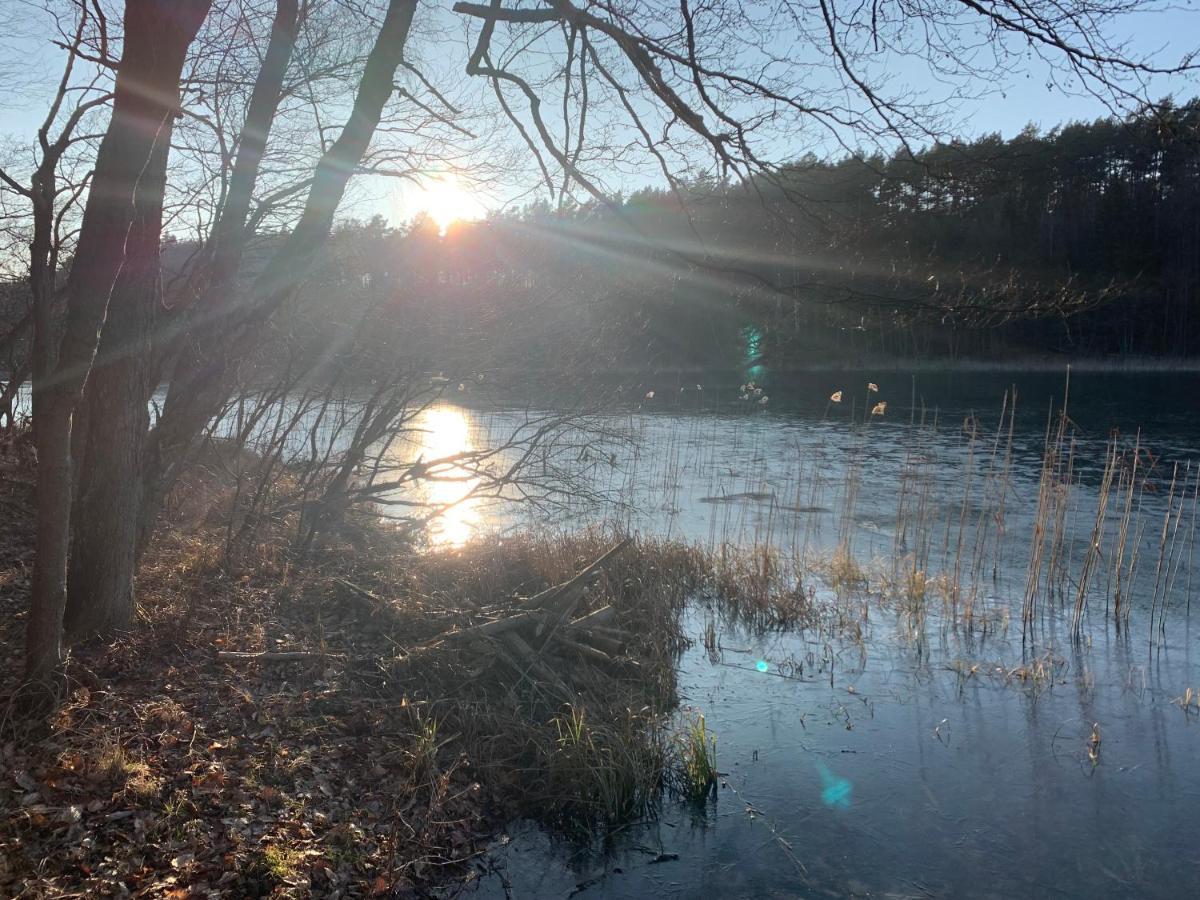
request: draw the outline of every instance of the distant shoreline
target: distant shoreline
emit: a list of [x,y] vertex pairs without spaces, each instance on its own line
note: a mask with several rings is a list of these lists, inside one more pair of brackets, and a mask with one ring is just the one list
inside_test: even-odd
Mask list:
[[773,368],[767,363],[766,368],[774,375],[828,371],[860,371],[868,369],[879,371],[930,371],[934,370],[1042,372],[1046,373],[1065,372],[1068,367],[1073,371],[1090,372],[1137,373],[1172,372],[1200,372],[1200,357],[1173,358],[1161,357],[1106,358],[1084,356],[1070,359],[1037,357],[1008,360],[986,359],[894,359],[847,362],[831,361],[827,363]]

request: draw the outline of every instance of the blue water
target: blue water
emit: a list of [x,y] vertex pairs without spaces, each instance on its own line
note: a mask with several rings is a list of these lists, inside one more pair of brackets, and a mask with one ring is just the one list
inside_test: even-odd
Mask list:
[[[702,712],[718,740],[719,790],[704,807],[667,800],[657,819],[627,827],[590,845],[569,842],[527,823],[514,823],[471,891],[486,897],[1080,897],[1189,897],[1200,889],[1200,709],[1183,705],[1188,688],[1200,688],[1200,645],[1187,612],[1200,581],[1190,577],[1193,550],[1184,515],[1165,631],[1149,628],[1155,562],[1171,472],[1200,456],[1194,397],[1200,382],[1194,375],[1073,375],[1069,405],[1077,442],[1068,523],[1066,595],[1043,601],[1031,634],[1022,633],[1021,609],[1048,409],[1061,403],[1062,375],[1003,373],[918,373],[915,380],[861,372],[853,377],[877,382],[889,403],[887,416],[862,424],[864,387],[856,391],[857,422],[847,408],[828,409],[828,393],[853,390],[849,375],[813,376],[770,385],[767,410],[739,408],[735,400],[629,412],[640,448],[612,474],[626,507],[601,514],[626,528],[704,543],[771,543],[787,555],[816,559],[848,534],[837,525],[846,471],[857,466],[859,489],[848,533],[857,560],[884,569],[895,546],[898,469],[914,442],[911,421],[940,421],[922,437],[922,452],[935,462],[930,501],[938,540],[930,556],[930,572],[945,564],[940,535],[956,532],[968,470],[981,485],[1006,386],[1017,382],[1019,397],[1003,548],[995,572],[967,579],[983,615],[970,625],[933,600],[918,617],[869,590],[855,602],[812,575],[818,602],[853,611],[849,623],[762,634],[739,627],[697,600],[686,623],[694,642],[678,662],[681,703]],[[1106,443],[1113,427],[1132,438],[1139,427],[1153,454],[1151,488],[1138,500],[1145,525],[1128,626],[1119,629],[1104,612],[1113,587],[1105,577],[1093,580],[1080,637],[1073,640],[1070,606],[1094,519]],[[710,657],[701,638],[712,619],[721,649]],[[1115,501],[1100,556],[1114,553]],[[974,458],[962,422],[970,415],[979,424]],[[968,505],[970,524],[987,504],[980,489]]]

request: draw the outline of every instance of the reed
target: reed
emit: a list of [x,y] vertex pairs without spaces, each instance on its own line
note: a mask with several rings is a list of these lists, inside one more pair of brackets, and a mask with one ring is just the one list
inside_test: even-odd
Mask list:
[[1095,567],[1102,551],[1101,546],[1105,532],[1107,508],[1113,479],[1118,467],[1118,450],[1115,437],[1111,440],[1096,506],[1095,521],[1085,554],[1077,585],[1072,627],[1076,638],[1080,636],[1084,611],[1086,606],[1090,582]]
[[[1154,641],[1154,629],[1157,611],[1160,630],[1164,627],[1164,610],[1159,609],[1159,600],[1164,584],[1164,577],[1169,564],[1165,568],[1164,563],[1168,563],[1168,540],[1172,538],[1171,523],[1175,510],[1174,502],[1178,485],[1179,468],[1177,462],[1173,468],[1161,530],[1159,534],[1157,560],[1155,569],[1150,611],[1150,642]],[[1180,515],[1176,517],[1175,534],[1178,530],[1178,523],[1182,510],[1182,504],[1180,504]],[[1166,597],[1161,601],[1165,605]]]
[[1193,486],[1192,515],[1187,538],[1180,540],[1180,527],[1185,514],[1188,484],[1193,474],[1193,467],[1190,460],[1187,465],[1179,498],[1164,577],[1160,619],[1160,635],[1166,636],[1166,614],[1172,598],[1175,594],[1174,587],[1183,555],[1183,547],[1187,545],[1189,560],[1194,550],[1194,532],[1197,488],[1200,488],[1200,470],[1196,471],[1196,482]]

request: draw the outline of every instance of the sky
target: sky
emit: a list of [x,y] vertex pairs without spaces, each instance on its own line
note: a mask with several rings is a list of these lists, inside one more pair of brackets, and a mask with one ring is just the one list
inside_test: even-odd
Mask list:
[[[973,101],[963,101],[954,114],[956,136],[968,139],[998,132],[1006,138],[1015,136],[1031,124],[1044,131],[1072,121],[1088,121],[1109,115],[1109,108],[1098,98],[1085,94],[1064,92],[1059,86],[1048,88],[1050,68],[1034,58],[1023,71],[1002,83],[990,84],[987,96]],[[1127,14],[1111,37],[1125,44],[1130,56],[1150,55],[1163,64],[1178,63],[1185,54],[1200,47],[1200,1],[1184,0],[1162,11]],[[394,222],[417,213],[424,201],[422,191],[414,186],[391,183],[368,187],[366,208],[376,209]],[[1181,100],[1200,95],[1200,78],[1193,76],[1160,77],[1150,83],[1150,95],[1155,98],[1172,95]],[[916,65],[894,73],[895,80],[920,91],[934,87],[927,70]],[[626,192],[647,186],[663,187],[661,174],[653,170],[640,177],[627,178]],[[495,206],[494,198],[485,201],[486,206]]]
[[[1002,86],[1002,94],[994,94],[964,110],[968,133],[962,137],[973,137],[996,132],[1005,137],[1013,137],[1031,122],[1043,131],[1070,121],[1089,120],[1107,115],[1105,105],[1095,97],[1074,95],[1046,88],[1047,71],[1044,66],[1037,66]],[[1177,62],[1188,52],[1200,46],[1200,9],[1194,0],[1185,0],[1178,8],[1155,14],[1137,14],[1126,17],[1126,30],[1118,37],[1125,37],[1132,53],[1161,54],[1161,60]],[[1200,79],[1183,77],[1159,78],[1152,83],[1151,96],[1158,98],[1172,94],[1181,100],[1200,93]]]
[[[0,80],[8,83],[9,89],[0,95],[0,134],[9,144],[28,145],[38,124],[48,92],[62,59],[49,42],[53,36],[38,28],[32,13],[22,13],[35,7],[24,0],[0,0]],[[965,138],[996,132],[1008,138],[1031,123],[1045,130],[1067,121],[1088,120],[1107,114],[1099,99],[1047,89],[1047,69],[1035,60],[1026,70],[1004,84],[995,84],[987,97],[961,103],[955,114],[955,133]],[[434,181],[428,190],[386,179],[369,179],[358,185],[354,204],[344,212],[364,219],[379,212],[395,225],[410,218],[430,204],[461,209],[463,217],[478,216],[506,200],[502,192],[474,199],[455,195],[455,188]],[[1177,61],[1187,50],[1200,44],[1200,18],[1197,14],[1197,0],[1187,0],[1156,14],[1138,13],[1125,16],[1116,37],[1127,40],[1130,52],[1160,54],[1162,60]],[[1200,85],[1195,78],[1160,78],[1150,90],[1153,96],[1172,94],[1181,100],[1200,93]],[[916,66],[903,66],[887,73],[889,80],[920,90],[936,87],[925,70]],[[662,182],[656,171],[618,176],[621,188],[628,191]],[[807,148],[797,147],[796,157]]]

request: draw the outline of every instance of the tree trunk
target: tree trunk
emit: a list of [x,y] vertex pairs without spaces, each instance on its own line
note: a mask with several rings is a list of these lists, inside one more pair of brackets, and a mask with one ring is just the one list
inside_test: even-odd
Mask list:
[[161,215],[161,194],[152,209],[140,208],[126,244],[126,262],[110,299],[110,309],[82,403],[76,413],[77,482],[72,513],[72,535],[64,629],[69,644],[129,624],[132,616],[137,513],[140,505],[142,451],[149,424],[147,405],[152,392],[150,335],[158,298],[158,238]]
[[190,29],[175,28],[168,37],[160,15],[171,12],[164,7],[151,12],[135,35],[126,34],[127,52],[155,54],[160,65],[158,86],[142,111],[143,128],[155,127],[156,136],[133,191],[133,216],[124,245],[124,263],[112,291],[107,316],[79,411],[76,465],[78,480],[72,512],[72,535],[64,632],[70,643],[128,625],[133,614],[133,585],[138,512],[140,507],[142,454],[149,423],[147,406],[152,393],[155,370],[152,337],[161,300],[160,246],[167,163],[173,124],[179,108],[179,80],[185,55],[201,19]]
[[29,674],[45,678],[61,659],[62,620],[66,604],[66,567],[71,529],[72,462],[71,445],[72,417],[89,375],[112,293],[125,261],[127,239],[138,212],[135,206],[142,179],[156,180],[148,168],[158,146],[165,162],[170,128],[178,108],[179,79],[186,52],[207,12],[212,0],[126,0],[124,17],[124,52],[115,83],[112,118],[97,153],[92,182],[83,213],[76,251],[67,284],[67,314],[65,332],[55,356],[48,327],[49,307],[43,302],[44,321],[35,323],[34,410],[38,469],[38,527],[26,662]]
[[69,520],[71,500],[70,453],[70,412],[52,407],[53,400],[35,377],[33,389],[34,437],[38,453],[36,485],[36,554],[33,568],[31,605],[26,628],[26,675],[32,681],[47,684],[62,660],[63,611],[65,606],[68,541],[66,524]]
[[255,282],[245,303],[227,303],[220,316],[220,326],[204,332],[207,342],[174,373],[161,420],[151,438],[154,464],[149,474],[140,518],[146,535],[189,447],[221,407],[230,389],[229,377],[236,360],[252,356],[265,322],[294,292],[311,270],[329,234],[337,208],[379,124],[386,103],[393,94],[395,72],[401,61],[418,0],[391,0],[380,32],[368,56],[349,118],[338,138],[321,157],[299,222]]
[[[221,305],[232,302],[246,244],[246,223],[266,146],[282,95],[284,81],[294,49],[299,25],[298,0],[277,0],[271,36],[256,80],[241,132],[229,190],[211,237],[208,254],[196,288],[201,297],[188,312],[187,327],[175,347],[160,348],[165,356],[177,355],[171,381],[184,380],[204,365],[204,347],[220,333],[217,313]],[[147,545],[170,480],[163,477],[159,435],[157,429],[145,443],[137,517],[137,558]]]

